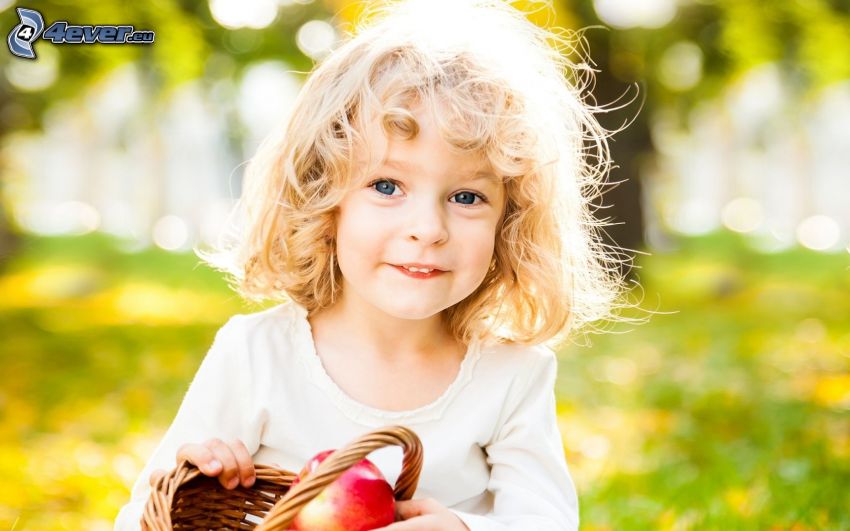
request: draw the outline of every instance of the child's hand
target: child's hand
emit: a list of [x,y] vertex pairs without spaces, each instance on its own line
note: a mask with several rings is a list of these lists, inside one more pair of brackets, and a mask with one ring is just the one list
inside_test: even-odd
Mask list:
[[[234,440],[230,445],[219,439],[211,439],[201,444],[185,444],[177,450],[177,463],[184,459],[196,466],[204,475],[212,477],[218,476],[218,480],[222,487],[229,489],[235,489],[240,483],[247,488],[254,484],[256,477],[254,473],[254,462],[241,440]],[[151,472],[150,483],[152,488],[158,479],[165,475],[165,470],[158,469]],[[147,527],[142,520],[142,531],[147,531]]]
[[[247,449],[241,441],[235,440],[229,444],[225,443],[219,439],[211,439],[201,444],[185,444],[177,451],[177,463],[184,459],[198,467],[203,474],[212,477],[218,476],[223,488],[230,489],[236,488],[240,483],[246,487],[250,487],[255,482],[255,472],[252,459]],[[167,472],[159,469],[152,472],[150,478],[150,485],[153,487],[158,479]]]
[[[238,439],[228,444],[215,437],[201,444],[185,444],[178,449],[176,460],[178,464],[183,458],[198,467],[201,472],[207,476],[213,477],[218,476],[223,487],[229,490],[237,487],[240,483],[246,487],[250,487],[255,482],[255,472],[252,457],[243,443]],[[152,488],[157,480],[166,474],[166,470],[158,469],[152,472],[149,481]],[[141,527],[143,531],[147,531],[147,527],[143,521]]]
[[201,472],[207,476],[214,477],[218,476],[222,486],[228,490],[236,488],[240,483],[245,487],[250,487],[255,482],[255,471],[251,455],[243,443],[239,440],[234,440],[230,443],[226,443],[216,437],[200,444],[185,444],[178,449],[177,456],[177,463],[184,459],[198,467]]
[[437,501],[432,498],[416,499],[396,502],[396,516],[398,521],[388,526],[380,528],[374,531],[430,531],[434,530],[447,531],[469,531],[469,529],[460,518]]

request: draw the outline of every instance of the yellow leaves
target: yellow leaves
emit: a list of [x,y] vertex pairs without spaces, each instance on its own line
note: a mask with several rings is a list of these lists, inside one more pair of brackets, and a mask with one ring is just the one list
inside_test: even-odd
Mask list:
[[[0,441],[7,441],[16,439],[19,435],[29,430],[35,423],[39,413],[36,408],[31,402],[13,394],[10,395],[0,394],[0,436]],[[0,471],[2,471],[7,461],[0,460]],[[10,392],[15,393],[14,388]]]
[[[4,444],[0,448],[0,476],[11,479],[14,478],[20,478],[23,472],[21,466],[25,459],[24,451],[21,447]],[[5,514],[2,508],[22,507],[25,504],[27,497],[26,489],[21,488],[21,482],[13,481],[2,481],[0,484],[0,522],[11,515]],[[10,439],[4,439],[6,442]]]
[[[0,312],[7,313],[3,370],[7,378],[0,392],[0,529],[62,529],[111,530],[116,510],[128,500],[130,487],[163,434],[140,425],[161,392],[146,386],[146,382],[190,375],[198,363],[186,353],[195,348],[193,332],[172,342],[138,340],[122,330],[98,330],[110,326],[131,328],[135,334],[147,326],[219,325],[238,308],[238,299],[214,290],[212,279],[205,286],[194,279],[190,287],[168,282],[165,272],[182,268],[187,279],[193,272],[189,259],[152,260],[137,267],[110,250],[93,251],[86,261],[80,261],[86,244],[71,242],[50,250],[32,245],[32,253],[0,275]],[[134,347],[143,351],[137,365],[131,365],[140,381],[125,386],[128,364],[135,363]],[[103,384],[104,374],[115,378],[112,386]],[[77,254],[61,259],[71,246]],[[144,435],[134,435],[128,431],[145,429]]]
[[823,406],[832,407],[850,408],[850,374],[838,374],[836,375],[825,375],[818,378],[815,383],[813,393],[813,398],[815,402]]
[[0,276],[0,290],[4,295],[0,302],[0,307],[11,308],[42,307],[51,305],[75,297],[81,296],[94,287],[101,279],[101,275],[92,268],[80,265],[70,264],[53,264],[44,266],[31,268],[21,272]]
[[720,44],[725,52],[731,57],[736,71],[743,72],[761,64],[779,59],[782,51],[782,42],[776,29],[775,11],[753,2],[727,2],[723,20]]
[[142,436],[128,434],[116,442],[106,445],[96,443],[75,433],[62,433],[42,434],[26,444],[4,438],[0,444],[0,477],[7,479],[0,482],[0,529],[9,529],[17,519],[17,529],[111,529],[116,507],[126,503],[133,482],[161,436],[155,429]]
[[672,509],[667,509],[663,512],[662,512],[657,521],[657,528],[661,531],[665,531],[672,530],[674,525],[676,521],[676,512]]
[[837,417],[839,418],[831,418],[826,422],[822,432],[825,437],[831,454],[840,460],[850,461],[850,425],[845,418]]
[[0,277],[0,290],[5,294],[0,303],[0,308],[42,308],[46,310],[39,315],[39,324],[50,332],[63,332],[84,329],[99,325],[141,324],[146,325],[178,325],[198,323],[219,323],[232,313],[232,306],[220,295],[184,288],[171,288],[155,282],[129,280],[112,287],[106,286],[103,273],[93,268],[74,264],[51,264]]
[[207,295],[186,289],[170,289],[158,284],[135,282],[123,284],[104,296],[102,300],[103,306],[112,309],[108,313],[100,315],[100,323],[107,324],[137,323],[151,325],[174,324],[188,324],[200,322],[220,322],[228,309],[221,302],[221,296]]
[[367,6],[365,2],[346,0],[330,0],[329,2],[333,7],[338,18],[345,23],[351,24],[362,19],[365,10]]
[[823,86],[846,80],[850,75],[850,32],[848,32],[848,17],[844,14],[831,9],[828,2],[820,1],[810,1],[806,2],[790,2],[787,7],[799,21],[800,33],[800,44],[797,48],[801,63],[810,74],[816,86]]
[[745,485],[737,485],[727,489],[720,494],[725,503],[737,514],[746,519],[754,517],[762,513],[765,506],[770,498],[770,490],[763,481],[758,481]]
[[591,411],[560,414],[558,421],[560,430],[563,436],[568,461],[577,483],[581,486],[593,484],[609,476],[627,472],[640,473],[652,468],[656,464],[649,462],[643,451],[644,444],[648,439],[662,436],[673,428],[675,419],[673,414],[667,410],[648,409],[633,411],[627,411],[611,408],[599,408]]
[[706,258],[700,261],[684,261],[680,264],[672,263],[665,272],[665,278],[655,279],[655,283],[662,285],[666,282],[670,282],[670,278],[675,279],[675,291],[669,290],[665,295],[670,298],[668,305],[680,301],[713,301],[719,297],[732,298],[740,296],[739,289],[745,282],[742,271],[734,265],[722,260],[715,260]]
[[815,531],[815,527],[805,524],[801,522],[797,522],[789,526],[776,525],[771,527],[769,531]]
[[734,487],[723,492],[723,498],[729,506],[730,506],[739,514],[746,516],[752,514],[752,497],[749,491],[746,489],[738,487]]
[[824,374],[812,371],[797,373],[791,383],[792,394],[797,396],[797,398],[810,401],[824,407],[842,409],[850,409],[850,374],[843,373],[835,374],[830,373]]
[[123,395],[123,407],[131,411],[140,411],[149,410],[155,405],[154,403],[155,399],[149,388],[145,388],[136,386],[127,389]]
[[662,512],[658,519],[656,528],[661,531],[681,531],[695,528],[699,517],[698,513],[692,510],[680,513],[670,507]]

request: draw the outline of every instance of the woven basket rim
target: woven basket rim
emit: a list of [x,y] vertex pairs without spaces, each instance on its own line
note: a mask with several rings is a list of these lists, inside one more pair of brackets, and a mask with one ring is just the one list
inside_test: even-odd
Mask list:
[[[345,472],[375,450],[386,446],[399,445],[404,451],[402,469],[393,488],[393,496],[399,501],[411,499],[416,489],[423,462],[421,439],[406,426],[395,425],[367,432],[331,454],[310,473],[293,486],[297,473],[272,465],[255,463],[256,482],[250,487],[239,486],[229,491],[217,484],[217,478],[204,475],[196,466],[184,459],[178,465],[155,482],[143,514],[143,520],[149,531],[172,531],[172,513],[176,499],[193,486],[193,481],[200,477],[215,481],[205,482],[206,489],[193,493],[204,508],[205,528],[220,520],[221,526],[230,528],[235,514],[244,519],[247,512],[257,515],[258,508],[270,505],[270,490],[279,494],[256,528],[240,519],[237,529],[254,529],[258,531],[286,530],[302,508]],[[194,510],[181,499],[181,509],[186,514]]]

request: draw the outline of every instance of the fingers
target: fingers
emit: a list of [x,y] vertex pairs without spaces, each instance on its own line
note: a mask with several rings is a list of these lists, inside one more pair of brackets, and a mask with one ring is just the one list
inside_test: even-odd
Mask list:
[[411,531],[423,529],[459,530],[470,531],[467,525],[456,515],[446,508],[434,498],[423,498],[395,502],[397,514],[401,519],[387,526],[374,531]]
[[222,462],[218,460],[211,450],[204,445],[187,443],[179,448],[177,454],[177,461],[186,460],[199,468],[205,475],[213,477],[219,475],[223,470]]
[[229,446],[220,439],[212,439],[203,444],[213,453],[215,459],[222,463],[222,473],[218,476],[220,484],[227,489],[232,489],[239,485],[239,474],[238,463],[233,452]]
[[425,498],[423,499],[414,499],[396,502],[396,512],[402,520],[407,520],[419,516],[436,512],[440,509],[440,504],[432,498]]
[[407,520],[416,516],[421,516],[424,512],[423,500],[417,499],[411,499],[413,500],[398,501],[396,504],[396,512],[401,520]]
[[217,438],[206,441],[202,444],[185,444],[178,451],[177,460],[186,459],[197,467],[206,475],[212,477],[218,476],[222,486],[227,489],[236,488],[240,483],[247,487],[253,484],[255,477],[253,462],[250,453],[241,441],[235,440],[229,444]]
[[243,443],[239,440],[234,440],[230,447],[238,465],[238,477],[243,487],[250,487],[255,482],[255,471],[252,458],[249,452]]

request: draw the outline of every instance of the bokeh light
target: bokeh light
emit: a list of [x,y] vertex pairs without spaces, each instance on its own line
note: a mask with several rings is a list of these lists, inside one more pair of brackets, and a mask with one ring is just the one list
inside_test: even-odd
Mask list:
[[592,435],[583,438],[579,444],[578,451],[588,458],[594,460],[602,460],[607,456],[610,450],[611,446],[609,439],[603,435]]
[[752,198],[742,197],[733,200],[724,206],[721,215],[722,223],[728,228],[734,231],[744,233],[753,232],[761,226],[764,220],[764,214],[763,209],[760,203]]
[[799,243],[805,247],[813,250],[824,251],[831,249],[838,243],[840,235],[840,230],[838,224],[833,218],[823,215],[814,215],[803,220],[799,225],[797,229],[797,236]]
[[337,38],[336,32],[332,25],[322,20],[311,20],[300,27],[296,35],[296,43],[300,50],[306,55],[314,59],[319,59],[325,56],[331,49]]
[[285,63],[278,61],[266,61],[249,65],[245,71],[238,89],[237,108],[240,118],[251,133],[246,148],[253,151],[264,136],[281,123],[290,110],[300,86],[298,80],[290,73],[290,69]]
[[635,27],[656,28],[663,27],[671,21],[676,13],[676,0],[643,0],[639,1],[625,0],[594,0],[593,5],[598,16],[606,23],[617,28],[631,28]]
[[177,215],[166,215],[159,219],[155,224],[153,230],[153,242],[159,247],[165,250],[177,250],[185,247],[188,242],[188,229],[185,221]]
[[58,52],[53,47],[42,46],[37,49],[37,60],[33,61],[14,59],[6,62],[4,72],[6,78],[15,89],[25,92],[35,92],[43,90],[53,85],[59,75],[59,61]]
[[97,210],[90,204],[79,201],[69,201],[59,202],[44,201],[34,203],[17,211],[19,221],[30,230],[37,234],[48,235],[82,235],[98,229],[101,223],[101,217]]
[[718,214],[710,203],[696,199],[692,199],[684,202],[671,208],[672,212],[669,218],[669,224],[673,230],[683,234],[692,235],[698,235],[705,234],[715,229],[718,225]]
[[256,29],[261,29],[270,25],[275,19],[277,15],[278,3],[274,0],[210,0],[209,4],[211,13],[214,19],[225,28],[234,29],[245,27]]
[[670,46],[661,57],[658,68],[659,81],[670,89],[677,91],[684,91],[695,87],[702,78],[703,56],[701,49],[695,43],[688,41],[680,41]]

